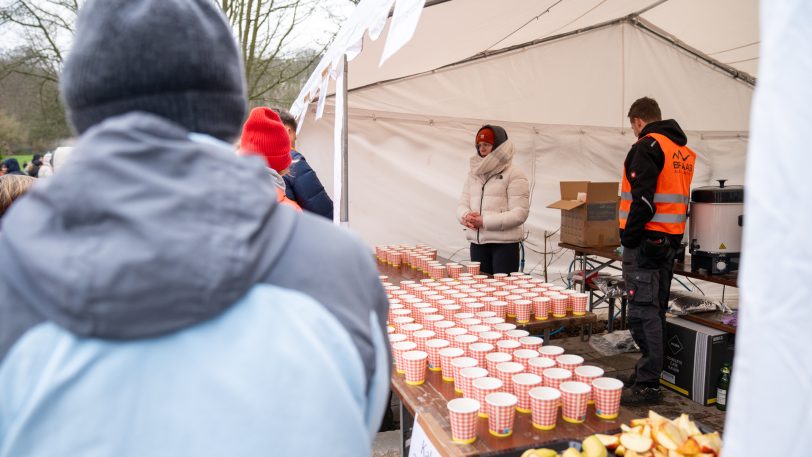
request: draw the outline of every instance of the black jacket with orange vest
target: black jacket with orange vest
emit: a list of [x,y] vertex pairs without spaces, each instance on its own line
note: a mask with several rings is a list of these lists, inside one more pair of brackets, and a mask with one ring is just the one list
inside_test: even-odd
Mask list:
[[[680,243],[684,229],[685,212],[681,209],[687,209],[689,191],[696,155],[687,146],[687,137],[676,121],[672,119],[648,123],[639,134],[639,140],[632,146],[624,162],[624,186],[631,189],[622,189],[620,218],[621,238],[622,245],[631,248],[638,247],[644,238],[668,238],[674,247]],[[665,157],[664,148],[656,138],[661,135],[675,144],[665,146],[685,151],[682,160],[676,160],[674,166],[679,165],[685,168],[678,176],[669,169],[661,178],[665,164],[672,162],[670,158]],[[658,184],[663,187],[664,181],[669,179],[673,182],[675,175],[683,184],[671,184],[672,191],[685,188],[672,194],[663,194],[662,189],[658,191]],[[679,198],[681,202],[664,203],[663,197]],[[659,217],[667,221],[674,218],[681,219],[662,223],[657,222]],[[682,214],[666,214],[668,211]]]

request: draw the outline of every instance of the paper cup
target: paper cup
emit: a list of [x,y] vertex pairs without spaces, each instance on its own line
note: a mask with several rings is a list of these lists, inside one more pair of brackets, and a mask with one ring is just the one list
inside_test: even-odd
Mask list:
[[503,339],[496,342],[497,351],[504,352],[512,354],[515,350],[521,349],[521,344],[517,340],[507,339]]
[[453,328],[446,329],[444,333],[445,339],[449,340],[452,344],[452,346],[458,347],[458,346],[455,340],[458,336],[468,333],[467,329],[459,327],[451,327]]
[[516,407],[517,411],[521,413],[531,413],[531,407],[530,398],[528,393],[533,388],[540,386],[542,382],[541,376],[530,373],[520,373],[513,376],[512,379],[514,393],[518,400]]
[[476,400],[468,398],[456,398],[449,401],[447,405],[449,413],[449,421],[451,425],[452,439],[455,443],[466,444],[472,443],[476,440],[477,434],[477,417],[481,407],[480,403]]
[[434,323],[434,330],[438,337],[442,339],[448,339],[446,332],[449,328],[454,328],[455,326],[454,322],[446,320],[442,320]]
[[407,335],[410,339],[413,338],[413,333],[424,328],[421,324],[413,323],[409,323],[411,324],[406,324],[402,325],[400,329],[400,333]]
[[558,367],[566,369],[572,372],[573,371],[584,363],[584,358],[580,356],[572,354],[563,354],[555,358]]
[[529,323],[533,305],[532,301],[525,299],[514,301],[515,312],[516,316],[516,323]]
[[550,387],[558,389],[560,385],[564,382],[570,381],[572,378],[572,373],[569,371],[562,368],[549,368],[544,370],[542,374],[543,380],[543,385],[546,387]]
[[478,360],[478,366],[485,367],[487,366],[487,362],[486,358],[487,354],[492,352],[496,349],[494,345],[486,342],[476,342],[468,345],[468,354],[472,357]]
[[588,384],[576,381],[561,382],[559,389],[562,394],[562,418],[566,421],[572,423],[581,423],[585,421],[586,417],[586,413],[589,395],[591,388]]
[[552,359],[555,361],[556,358],[564,353],[564,348],[557,346],[544,346],[538,349],[540,356]]
[[572,306],[573,315],[581,316],[586,314],[589,294],[587,293],[575,293],[569,295],[569,302]]
[[496,365],[496,369],[495,373],[496,377],[503,381],[504,387],[503,386],[505,392],[514,393],[514,389],[512,381],[513,376],[524,371],[524,367],[521,363],[515,362],[503,362]]
[[493,325],[494,330],[500,332],[505,333],[511,330],[515,330],[516,329],[516,325],[515,324],[504,322],[506,323],[497,324]]
[[473,275],[479,275],[480,271],[480,262],[478,262],[472,261],[465,264],[467,272]]
[[592,381],[592,385],[594,390],[594,398],[596,414],[599,418],[606,419],[614,419],[618,417],[621,395],[623,387],[623,382],[614,378],[602,377]]
[[437,338],[428,340],[425,344],[428,357],[428,369],[431,371],[441,371],[441,363],[439,351],[450,346],[450,343],[446,340]]
[[497,393],[492,393],[486,396],[485,400],[488,406],[488,423],[489,433],[497,437],[509,437],[513,432],[515,420],[515,406],[518,400],[513,394],[499,392]]
[[475,379],[487,377],[488,373],[487,369],[477,366],[460,369],[460,373],[459,380],[455,380],[455,387],[458,383],[464,397],[470,398],[474,398],[472,387],[472,383]]
[[490,303],[489,306],[489,310],[497,314],[495,316],[500,318],[505,319],[507,312],[508,303],[504,301],[498,300]]
[[478,342],[478,338],[476,335],[468,334],[464,334],[455,337],[452,344],[454,347],[458,347],[464,350],[469,355],[469,346],[474,343]]
[[453,372],[453,376],[455,392],[462,393],[462,385],[460,377],[460,371],[465,368],[473,367],[477,366],[477,360],[471,357],[461,356],[451,360],[451,365]]
[[473,325],[468,328],[470,334],[473,334],[479,336],[479,334],[486,332],[490,332],[492,328],[488,325]]
[[531,407],[531,422],[534,428],[542,430],[551,430],[555,428],[557,420],[558,406],[560,402],[561,394],[557,389],[546,387],[535,387],[529,391]]
[[[392,322],[399,333],[403,333],[403,326],[406,325],[413,324],[415,319],[409,316],[403,315],[404,316],[399,316],[392,319]],[[403,310],[406,311],[412,312],[409,310]]]
[[468,329],[470,331],[471,326],[481,325],[482,321],[479,319],[472,317],[469,318],[461,319],[459,323],[461,327]]
[[488,417],[487,410],[487,405],[485,402],[485,397],[490,394],[499,391],[504,388],[501,380],[495,377],[483,377],[472,380],[472,388],[474,399],[480,402],[482,406],[479,412],[479,417],[486,418]]
[[[603,376],[605,371],[600,367],[588,365],[582,365],[575,368],[573,372],[575,380],[581,382],[585,383],[591,386],[592,385],[592,381]],[[590,393],[588,404],[594,404],[594,388]]]
[[533,312],[536,320],[547,320],[549,317],[551,306],[551,298],[544,296],[538,296],[532,299],[533,305]]
[[[492,324],[485,321],[485,319],[493,318],[496,317],[496,313],[492,311],[479,311],[475,313],[475,314],[477,318],[482,319],[483,323],[484,324],[488,325],[492,325]],[[500,322],[495,322],[498,323]]]
[[541,357],[536,357],[528,361],[528,371],[534,374],[538,375],[543,376],[543,371],[547,369],[556,367],[556,362],[552,359]]
[[425,382],[428,354],[424,351],[414,350],[403,353],[402,356],[405,367],[405,382],[409,385],[420,385]]
[[523,338],[529,336],[529,332],[527,330],[513,329],[514,330],[509,330],[505,332],[505,336],[509,339],[519,342],[521,338]]
[[495,375],[496,371],[496,366],[501,363],[513,361],[512,355],[510,353],[496,352],[491,352],[486,355],[487,368],[491,374]]
[[431,339],[435,338],[436,335],[434,331],[424,329],[417,331],[412,335],[412,339],[417,345],[417,349],[422,351],[426,351],[426,342]]
[[435,327],[437,322],[443,321],[444,317],[439,314],[431,314],[423,316],[423,321],[424,329],[432,330],[436,332],[437,331]]
[[523,349],[530,349],[538,351],[542,347],[543,343],[543,338],[534,336],[527,336],[519,339],[520,344]]
[[396,372],[403,375],[406,371],[406,366],[402,357],[404,353],[418,349],[417,348],[417,344],[411,341],[402,341],[392,345],[392,352],[395,359],[396,365]]
[[539,352],[531,349],[518,349],[513,352],[513,357],[516,362],[520,363],[524,366],[526,371],[529,371],[529,361],[535,358],[539,357]]
[[566,295],[559,294],[551,296],[552,307],[552,311],[553,317],[566,317],[567,313],[568,296]]
[[454,347],[447,347],[439,350],[442,376],[443,381],[450,382],[454,382],[454,373],[452,365],[452,360],[456,358],[464,356],[464,352],[462,349]]
[[505,323],[505,322],[504,318],[493,316],[494,317],[483,318],[482,320],[484,325],[488,325],[492,327],[498,324]]

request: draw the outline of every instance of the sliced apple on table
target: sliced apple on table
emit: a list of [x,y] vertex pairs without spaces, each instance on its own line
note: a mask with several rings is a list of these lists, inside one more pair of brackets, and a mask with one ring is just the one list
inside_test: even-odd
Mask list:
[[570,447],[570,448],[566,449],[562,455],[562,457],[582,457],[581,453],[577,449]]
[[621,444],[617,446],[617,447],[614,451],[615,455],[618,456],[624,457],[626,453],[627,452],[625,447]]
[[690,437],[677,448],[676,452],[682,455],[691,455],[698,454],[702,451],[700,446],[694,437]]
[[620,442],[627,450],[639,453],[647,453],[653,446],[653,441],[650,437],[632,433],[626,433],[620,436]]
[[675,450],[684,442],[686,437],[684,437],[678,427],[668,420],[660,423],[654,434],[655,441],[669,450]]
[[607,457],[608,453],[606,447],[599,438],[595,435],[591,435],[582,441],[582,453],[583,457]]
[[595,434],[595,435],[607,449],[612,450],[616,449],[619,444],[619,436],[617,435]]
[[638,426],[631,427],[625,424],[621,424],[620,426],[622,431],[625,433],[641,434],[643,430],[643,426],[638,425]]
[[648,418],[649,422],[653,427],[655,426],[659,426],[660,423],[666,422],[670,422],[669,419],[668,419],[652,410],[649,410],[649,413]]
[[721,439],[718,433],[719,432],[709,433],[710,434],[698,435],[693,437],[696,441],[700,447],[702,453],[709,453],[718,454],[721,449]]

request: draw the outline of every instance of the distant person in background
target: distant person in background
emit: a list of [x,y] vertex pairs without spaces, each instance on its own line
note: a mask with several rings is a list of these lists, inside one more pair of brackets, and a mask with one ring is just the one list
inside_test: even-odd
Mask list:
[[487,274],[516,272],[519,268],[520,254],[520,243],[523,237],[523,225],[529,214],[529,183],[524,173],[511,164],[516,150],[502,127],[491,125],[484,125],[477,133],[475,137],[476,154],[470,159],[470,170],[464,186],[457,211],[457,216],[460,223],[468,229],[466,235],[470,243],[470,260],[480,262],[480,270]]
[[53,155],[52,153],[46,153],[43,157],[41,166],[40,166],[38,174],[38,178],[43,178],[48,177],[53,175],[52,161]]
[[21,169],[19,163],[16,158],[9,158],[4,161],[2,165],[3,173],[5,175],[26,175]]
[[38,176],[39,170],[42,164],[42,154],[34,154],[31,163],[26,166],[25,169],[26,172],[29,176],[37,178]]
[[274,183],[279,202],[301,211],[301,209],[297,203],[286,196],[285,190],[286,184],[283,178],[289,171],[289,167],[291,163],[290,142],[284,127],[277,113],[269,108],[259,107],[252,110],[243,127],[238,153],[242,155],[257,155],[263,158],[268,166],[268,170]]
[[285,110],[278,108],[274,108],[286,128],[290,140],[292,161],[289,173],[283,176],[286,183],[286,194],[288,198],[297,202],[302,209],[322,216],[329,219],[333,220],[333,203],[325,190],[316,173],[309,165],[303,155],[296,150],[296,139],[297,123],[292,114]]
[[0,220],[2,218],[13,202],[27,191],[36,180],[33,177],[21,175],[8,175],[6,176],[0,176]]

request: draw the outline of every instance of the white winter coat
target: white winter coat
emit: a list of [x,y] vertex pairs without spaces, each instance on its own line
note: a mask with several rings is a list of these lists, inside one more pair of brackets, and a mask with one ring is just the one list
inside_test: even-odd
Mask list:
[[512,165],[514,146],[510,140],[506,140],[484,158],[476,154],[470,159],[470,171],[464,185],[457,212],[460,223],[468,212],[475,211],[482,215],[483,225],[479,230],[466,229],[466,238],[475,244],[498,243],[512,243],[521,241],[523,237],[523,225],[529,215],[529,183],[524,173]]

